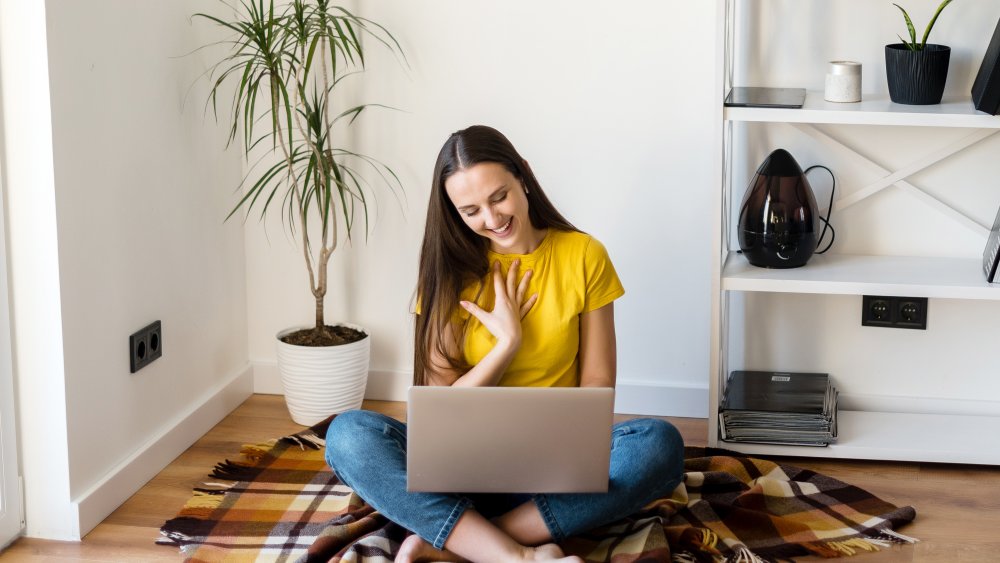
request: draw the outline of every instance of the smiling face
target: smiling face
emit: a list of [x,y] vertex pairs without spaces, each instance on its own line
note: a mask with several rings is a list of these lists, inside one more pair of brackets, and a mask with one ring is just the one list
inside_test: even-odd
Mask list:
[[491,251],[506,254],[527,254],[534,250],[544,237],[544,231],[533,228],[527,211],[529,206],[523,184],[501,164],[490,162],[483,162],[458,171],[445,180],[445,189],[451,201],[468,227],[474,232],[490,240]]

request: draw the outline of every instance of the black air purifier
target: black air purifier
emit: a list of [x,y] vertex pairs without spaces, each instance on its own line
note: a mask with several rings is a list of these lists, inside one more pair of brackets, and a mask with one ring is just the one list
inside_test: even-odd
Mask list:
[[819,233],[819,213],[813,190],[799,165],[789,152],[783,149],[776,149],[763,161],[749,185],[741,204],[738,223],[738,239],[741,250],[751,265],[768,268],[795,268],[806,264],[817,248]]

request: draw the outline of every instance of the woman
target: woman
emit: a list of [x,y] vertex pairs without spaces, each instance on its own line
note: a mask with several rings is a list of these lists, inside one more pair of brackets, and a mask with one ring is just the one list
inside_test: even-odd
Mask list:
[[[616,354],[613,301],[625,293],[605,249],[597,240],[577,230],[551,205],[526,162],[503,135],[490,127],[476,126],[452,134],[441,150],[435,168],[419,268],[414,377],[414,385],[496,386],[615,386]],[[609,492],[598,494],[475,495],[406,493],[405,424],[370,411],[351,411],[335,417],[327,435],[327,460],[344,483],[391,520],[414,532],[401,546],[397,561],[437,560],[510,561],[535,560],[580,561],[564,555],[554,542],[632,514],[650,501],[669,494],[681,480],[684,446],[677,430],[664,420],[640,419],[617,424],[613,430]]]

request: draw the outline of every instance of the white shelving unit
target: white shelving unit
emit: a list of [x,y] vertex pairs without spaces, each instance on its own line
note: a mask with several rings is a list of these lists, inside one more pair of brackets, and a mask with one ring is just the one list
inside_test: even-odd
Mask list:
[[728,121],[757,122],[896,126],[919,126],[1000,129],[1000,118],[976,111],[970,97],[945,99],[938,105],[912,106],[892,103],[887,95],[874,97],[868,94],[860,103],[838,103],[828,102],[823,99],[823,92],[807,91],[803,107],[798,109],[735,107],[724,107],[724,119]]
[[[709,445],[752,454],[987,464],[1000,464],[1000,416],[840,410],[839,417],[839,440],[829,447],[779,446],[721,441],[718,430],[718,411],[728,372],[749,367],[729,364],[729,297],[736,292],[752,292],[851,295],[901,295],[918,297],[1000,301],[1000,286],[988,284],[983,277],[980,259],[816,254],[804,268],[775,270],[753,267],[730,246],[733,197],[731,158],[733,143],[733,125],[738,122],[820,124],[963,128],[983,130],[979,140],[1000,129],[1000,118],[976,111],[970,98],[945,99],[939,106],[912,106],[893,104],[888,98],[866,95],[863,103],[839,104],[824,101],[822,92],[809,91],[802,109],[740,108],[722,107],[722,99],[730,85],[735,4],[740,0],[718,0],[719,11],[726,16],[718,28],[721,72],[717,78],[722,119],[719,138],[723,149],[716,203],[713,272]],[[985,228],[967,221],[973,230]]]
[[838,415],[839,437],[837,443],[826,447],[784,446],[727,442],[719,441],[716,446],[749,454],[854,459],[871,459],[901,461],[919,461],[994,465],[1000,463],[996,449],[988,446],[1000,432],[1000,417],[853,411],[841,410]]
[[1000,300],[1000,288],[985,281],[980,259],[888,256],[840,255],[813,255],[807,267],[783,270],[759,268],[752,266],[736,252],[729,252],[722,270],[721,287],[727,291],[747,291],[793,293],[866,295],[903,295],[917,297]]

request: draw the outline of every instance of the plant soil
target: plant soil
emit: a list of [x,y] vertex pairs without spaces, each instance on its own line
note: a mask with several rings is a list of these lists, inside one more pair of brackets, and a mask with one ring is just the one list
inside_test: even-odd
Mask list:
[[343,345],[362,340],[368,336],[365,332],[341,325],[335,326],[325,325],[325,331],[314,328],[300,330],[281,337],[282,342],[292,345],[318,347]]

